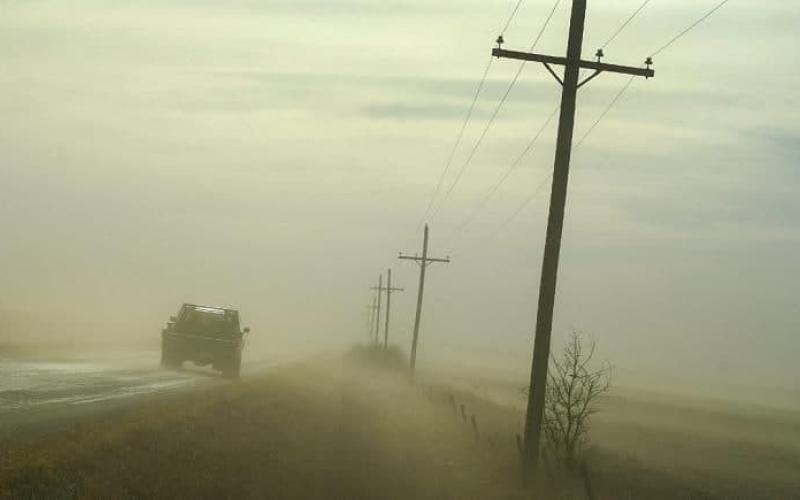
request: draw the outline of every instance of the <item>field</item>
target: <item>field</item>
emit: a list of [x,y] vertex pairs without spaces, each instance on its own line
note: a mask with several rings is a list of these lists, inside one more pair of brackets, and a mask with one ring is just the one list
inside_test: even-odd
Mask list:
[[98,419],[88,420],[69,431],[32,442],[11,444],[0,453],[0,491],[4,497],[159,498],[485,498],[501,493],[506,498],[518,489],[511,474],[513,454],[488,449],[456,422],[447,408],[422,398],[406,380],[398,380],[395,374],[345,367],[331,362],[280,369],[267,377],[152,402],[144,408],[129,409]]
[[[587,498],[584,479],[542,473],[532,494],[521,488],[515,440],[523,415],[518,407],[493,403],[478,393],[428,378],[414,385],[401,370],[383,369],[352,355],[342,360],[320,360],[289,366],[233,384],[224,384],[163,398],[152,398],[86,419],[64,431],[31,440],[7,441],[0,452],[0,496],[9,498],[353,498]],[[589,479],[596,498],[800,498],[800,448],[797,415],[753,410],[733,412],[729,408],[699,403],[692,405],[671,400],[617,395],[607,400],[593,431],[596,445],[589,453]]]

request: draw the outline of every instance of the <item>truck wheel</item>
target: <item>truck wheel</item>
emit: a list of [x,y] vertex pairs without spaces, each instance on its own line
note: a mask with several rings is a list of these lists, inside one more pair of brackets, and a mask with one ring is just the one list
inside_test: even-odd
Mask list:
[[241,363],[241,352],[237,352],[232,355],[222,373],[222,377],[229,379],[240,379]]
[[162,350],[162,367],[167,369],[174,370],[180,369],[182,362],[178,360],[174,353],[172,353],[168,350]]

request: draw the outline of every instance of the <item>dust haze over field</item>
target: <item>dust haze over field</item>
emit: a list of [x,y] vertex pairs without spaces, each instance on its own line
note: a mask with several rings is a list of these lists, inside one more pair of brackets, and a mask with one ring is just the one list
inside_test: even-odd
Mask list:
[[[419,236],[415,231],[509,2],[257,2],[105,1],[0,2],[0,107],[5,125],[0,136],[3,174],[2,339],[13,343],[40,334],[63,341],[155,338],[163,322],[184,301],[238,306],[254,333],[252,343],[268,349],[269,338],[345,344],[362,337],[362,307],[377,273],[393,264],[397,282],[410,291],[395,298],[396,339],[407,346],[412,315],[415,268],[392,261],[398,251],[418,252]],[[798,389],[798,238],[796,89],[799,78],[789,55],[796,45],[798,13],[792,1],[762,5],[734,2],[656,61],[657,79],[637,82],[576,156],[570,195],[554,334],[559,339],[575,328],[596,336],[621,378],[706,386]],[[453,256],[453,265],[432,271],[422,356],[473,354],[527,370],[548,196],[542,194],[516,221],[493,238],[496,229],[552,167],[552,127],[513,178],[461,237],[452,232],[524,145],[557,100],[558,90],[547,74],[531,64],[454,197],[433,226],[432,251]],[[618,60],[634,64],[699,14],[695,1],[650,6],[608,50]],[[606,38],[632,8],[631,1],[589,3],[586,53]],[[576,134],[584,132],[624,81],[612,74],[582,92]],[[528,2],[506,34],[509,46],[526,46],[547,9],[543,2]],[[516,65],[497,63],[475,120],[487,118]],[[542,52],[563,52],[569,2],[563,2],[539,47]],[[480,129],[478,120],[467,132],[467,146]]]
[[[474,391],[426,374],[425,383],[409,384],[396,362],[405,361],[391,350],[392,362],[379,368],[357,353],[282,367],[265,375],[248,376],[238,384],[218,384],[88,412],[74,425],[34,440],[31,433],[6,437],[0,453],[0,498],[107,497],[188,498],[227,496],[233,498],[389,498],[474,499],[585,498],[580,481],[562,479],[555,490],[545,482],[535,488],[533,497],[520,486],[514,439],[523,415],[514,405],[494,403]],[[795,498],[800,486],[795,473],[800,459],[800,419],[797,414],[745,411],[711,402],[691,402],[639,396],[609,399],[592,432],[596,443],[589,455],[595,498],[754,498]]]
[[[71,357],[82,362],[79,378],[99,391],[192,384],[196,374],[138,376],[157,365],[161,329],[184,302],[236,307],[251,332],[245,354],[245,378],[261,376],[281,364],[323,355],[326,362],[368,337],[364,313],[379,273],[392,266],[394,283],[406,292],[393,294],[391,342],[406,354],[411,343],[418,267],[395,257],[420,252],[419,225],[500,30],[516,1],[242,0],[197,2],[182,0],[0,0],[0,226],[0,374],[21,371],[30,362]],[[771,477],[781,485],[800,456],[800,363],[800,200],[797,45],[800,8],[789,0],[730,3],[655,59],[656,79],[635,81],[597,127],[592,128],[627,77],[604,74],[580,91],[575,138],[591,133],[573,156],[553,333],[556,348],[576,329],[598,342],[598,356],[613,366],[614,388],[598,419],[596,440],[601,449],[643,458],[643,466],[687,477],[704,466],[702,458],[675,466],[682,443],[719,466],[713,488],[749,465],[739,454],[758,456],[775,468],[753,468],[743,482]],[[560,97],[560,88],[540,65],[529,64],[448,202],[431,218],[431,253],[453,262],[429,268],[418,363],[422,379],[493,402],[518,430],[523,387],[528,381],[556,131],[555,119],[509,179],[479,212],[476,207],[543,124]],[[717,2],[655,0],[605,49],[607,60],[636,66]],[[495,60],[445,183],[446,192],[518,67],[517,62]],[[588,58],[639,5],[639,0],[590,1],[583,57]],[[527,49],[554,1],[527,0],[504,35],[507,49]],[[563,54],[571,1],[562,1],[536,52]],[[504,223],[544,180],[546,186],[510,223]],[[45,374],[48,381],[65,377],[63,365]],[[46,397],[74,397],[60,388]]]

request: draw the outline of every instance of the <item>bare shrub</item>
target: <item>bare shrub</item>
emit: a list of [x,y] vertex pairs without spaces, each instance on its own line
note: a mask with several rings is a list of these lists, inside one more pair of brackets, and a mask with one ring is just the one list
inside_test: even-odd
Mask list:
[[588,442],[591,416],[599,411],[597,404],[601,396],[611,388],[611,367],[604,363],[598,365],[593,362],[596,346],[594,341],[585,342],[583,337],[577,332],[573,332],[560,354],[551,356],[551,360],[546,391],[544,418],[542,424],[547,451],[561,462],[573,470],[578,465],[580,456]]

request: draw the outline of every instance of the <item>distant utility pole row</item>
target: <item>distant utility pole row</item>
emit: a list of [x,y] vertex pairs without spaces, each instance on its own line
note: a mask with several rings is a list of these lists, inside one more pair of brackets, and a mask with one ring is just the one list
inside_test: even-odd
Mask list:
[[[392,292],[401,292],[406,291],[402,288],[396,288],[392,286],[392,271],[390,267],[387,272],[387,286],[383,288],[382,283],[383,274],[379,275],[379,279],[378,286],[371,289],[377,291],[378,313],[378,318],[380,315],[380,310],[381,294],[386,291],[386,308],[384,334],[384,349],[388,348],[388,342],[390,322],[391,296]],[[375,344],[379,346],[379,321],[376,321],[375,328]]]
[[[392,271],[390,267],[387,271],[386,286],[383,286],[383,274],[379,275],[377,286],[369,288],[375,292],[372,304],[367,306],[369,313],[368,332],[376,346],[380,345],[380,324],[383,292],[386,294],[386,304],[384,330],[383,349],[388,348],[391,307],[391,293],[406,291],[402,288],[392,287]],[[411,374],[415,371],[425,284],[426,272],[428,266],[433,263],[450,263],[450,258],[434,258],[428,256],[429,234],[429,227],[425,224],[422,252],[422,257],[415,253],[413,256],[400,254],[398,259],[416,262],[420,268],[420,273],[410,360]]]

